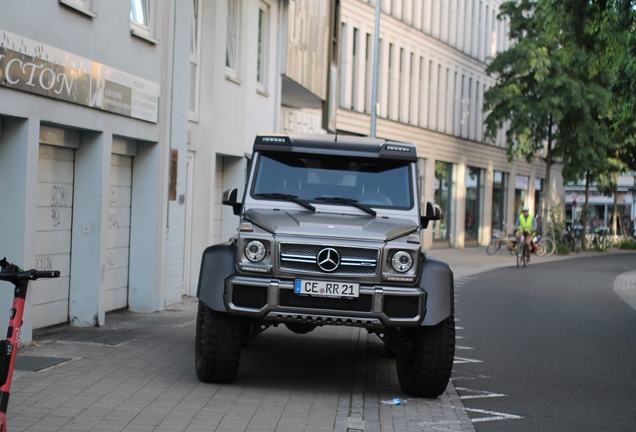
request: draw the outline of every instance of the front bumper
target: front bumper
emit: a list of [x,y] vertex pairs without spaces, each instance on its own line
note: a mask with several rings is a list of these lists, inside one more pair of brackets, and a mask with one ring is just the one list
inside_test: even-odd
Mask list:
[[260,278],[234,275],[226,280],[225,305],[228,313],[275,322],[300,322],[321,325],[336,325],[357,326],[369,328],[396,327],[414,327],[420,325],[426,313],[426,293],[418,287],[397,287],[360,284],[360,297],[353,299],[298,295],[294,293],[294,281],[269,278]]

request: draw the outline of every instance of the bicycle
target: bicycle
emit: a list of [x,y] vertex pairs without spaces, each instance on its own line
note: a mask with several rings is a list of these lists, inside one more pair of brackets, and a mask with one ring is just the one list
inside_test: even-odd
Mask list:
[[528,246],[525,241],[525,234],[522,234],[518,241],[517,245],[516,254],[516,258],[517,268],[521,268],[520,267],[522,263],[525,268],[529,259],[530,249],[529,251]]
[[24,308],[28,285],[29,281],[44,278],[56,278],[60,276],[60,271],[40,271],[33,269],[25,271],[3,258],[0,262],[0,280],[10,282],[15,286],[13,303],[10,313],[10,319],[7,334],[7,339],[0,342],[0,432],[7,432],[6,415],[10,393],[12,379],[18,348]]
[[553,224],[549,224],[549,234],[545,236],[541,236],[537,243],[538,245],[537,252],[537,256],[552,255],[556,250],[556,242],[554,226]]
[[582,250],[582,243],[579,237],[575,235],[574,231],[569,230],[563,232],[560,239],[562,243],[568,246],[570,251],[579,254]]
[[[501,230],[493,229],[493,237],[489,243],[487,247],[486,251],[488,255],[493,255],[498,252],[501,248],[502,244],[505,244],[510,254],[513,255],[516,250],[517,241],[516,237],[512,236],[505,235],[505,231]],[[504,223],[504,229],[506,226]]]

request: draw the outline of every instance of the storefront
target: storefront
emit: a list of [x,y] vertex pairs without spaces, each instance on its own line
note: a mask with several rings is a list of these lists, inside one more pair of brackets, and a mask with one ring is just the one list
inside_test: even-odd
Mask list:
[[440,206],[442,211],[441,220],[437,221],[433,224],[433,241],[438,245],[450,245],[450,239],[453,227],[451,223],[453,215],[452,208],[452,202],[453,198],[452,194],[453,164],[436,160],[435,165],[435,186],[434,197],[435,203]]
[[481,190],[483,183],[483,170],[475,167],[467,167],[465,181],[466,192],[465,215],[464,226],[465,246],[477,246],[479,238],[479,233],[481,225],[481,213],[482,194]]
[[501,171],[494,171],[493,176],[492,208],[492,230],[504,230],[507,216],[506,210],[508,183],[508,178],[509,174]]

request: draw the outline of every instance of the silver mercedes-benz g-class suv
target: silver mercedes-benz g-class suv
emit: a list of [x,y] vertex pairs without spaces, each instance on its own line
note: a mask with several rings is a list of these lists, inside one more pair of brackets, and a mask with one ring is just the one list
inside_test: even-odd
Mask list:
[[363,327],[383,340],[387,353],[395,355],[398,378],[403,391],[411,396],[436,397],[444,392],[450,378],[454,358],[455,340],[453,272],[446,263],[425,257],[419,232],[431,221],[440,219],[440,208],[432,203],[426,204],[426,214],[420,214],[416,148],[409,144],[349,136],[264,134],[256,136],[250,171],[242,202],[238,201],[236,188],[225,191],[222,204],[231,206],[240,219],[237,233],[229,242],[208,247],[203,254],[197,295],[200,300],[196,328],[196,372],[203,382],[231,382],[237,374],[242,345],[270,326],[282,324],[295,333],[305,334],[319,326],[338,325]]

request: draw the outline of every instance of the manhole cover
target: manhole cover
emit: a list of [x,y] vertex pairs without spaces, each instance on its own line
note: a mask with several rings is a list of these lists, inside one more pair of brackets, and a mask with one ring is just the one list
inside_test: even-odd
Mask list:
[[36,371],[50,367],[71,360],[71,358],[50,357],[18,355],[16,358],[15,369],[21,371]]

